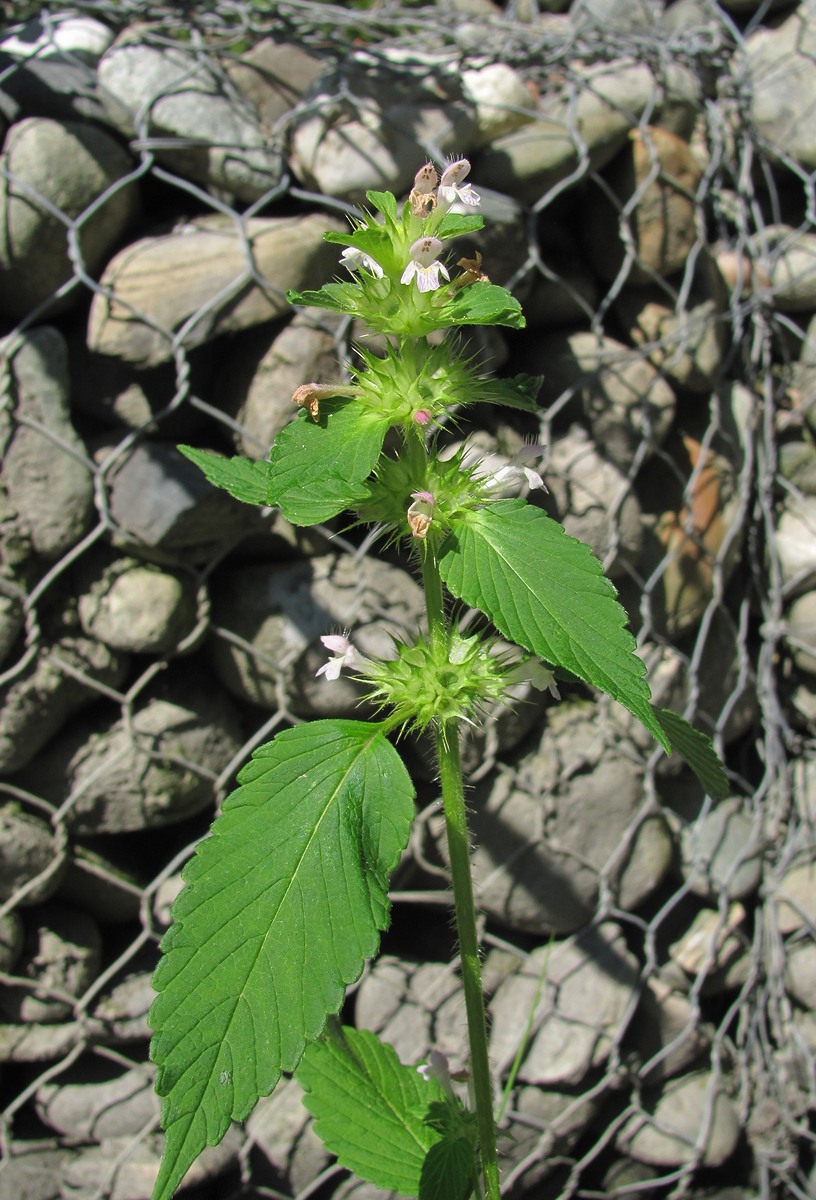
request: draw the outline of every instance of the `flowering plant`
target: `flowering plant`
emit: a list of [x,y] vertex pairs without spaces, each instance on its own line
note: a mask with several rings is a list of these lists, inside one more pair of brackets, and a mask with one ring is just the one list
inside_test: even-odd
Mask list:
[[[201,1149],[222,1139],[231,1120],[243,1121],[285,1072],[296,1072],[325,1142],[343,1164],[382,1188],[427,1200],[501,1194],[459,743],[462,727],[524,679],[557,695],[556,670],[600,689],[631,710],[666,751],[683,754],[712,796],[726,794],[726,778],[709,742],[676,714],[655,708],[617,594],[590,551],[524,497],[506,495],[508,484],[544,486],[529,460],[492,472],[464,445],[451,451],[441,436],[446,420],[469,404],[495,403],[534,413],[539,380],[524,375],[498,381],[482,374],[449,331],[474,324],[523,327],[521,307],[508,291],[489,282],[478,255],[447,264],[444,243],[481,228],[478,195],[466,181],[470,165],[463,158],[438,171],[426,163],[401,209],[391,193],[368,192],[369,209],[346,234],[329,233],[350,276],[289,299],[352,314],[387,339],[380,356],[363,347],[350,385],[304,384],[292,397],[302,410],[278,437],[264,463],[182,447],[213,483],[252,505],[276,505],[293,524],[312,525],[348,512],[394,542],[406,542],[423,579],[426,627],[381,662],[361,656],[344,632],[322,638],[330,657],[318,673],[334,680],[344,668],[358,673],[379,713],[378,721],[324,719],[285,730],[257,751],[188,867],[154,982],[158,995],[150,1014],[167,1144],[153,1200],[168,1200]],[[444,808],[468,1028],[471,1111],[458,1096],[443,1057],[432,1050],[420,1074],[369,1032],[339,1028],[333,1017],[389,922],[388,880],[407,844],[414,811],[413,785],[390,736],[408,729],[433,732]],[[485,614],[495,632],[465,633],[456,625],[451,599]]]

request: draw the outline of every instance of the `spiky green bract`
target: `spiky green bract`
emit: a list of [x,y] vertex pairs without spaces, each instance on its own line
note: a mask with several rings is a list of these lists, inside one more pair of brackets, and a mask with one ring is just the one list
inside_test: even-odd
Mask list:
[[306,1043],[321,1035],[327,1016],[340,1010],[346,986],[357,979],[389,922],[388,879],[407,843],[414,812],[414,790],[404,765],[379,725],[359,721],[323,720],[286,730],[257,752],[239,775],[239,788],[228,797],[208,839],[201,843],[183,873],[187,885],[172,907],[174,923],[162,942],[163,955],[153,980],[158,995],[148,1016],[154,1032],[150,1053],[158,1068],[156,1090],[164,1099],[162,1114],[166,1143],[153,1200],[168,1200],[201,1150],[222,1140],[231,1120],[244,1121],[260,1096],[270,1094],[282,1072],[295,1069]]
[[369,685],[368,699],[392,713],[393,724],[420,731],[435,721],[443,725],[456,720],[470,720],[481,708],[492,700],[505,698],[518,662],[518,657],[497,651],[496,640],[477,635],[466,636],[453,629],[431,643],[420,634],[415,644],[396,642],[396,659],[370,663],[361,674],[362,681]]
[[439,566],[443,580],[454,596],[486,613],[503,635],[551,664],[562,667],[613,697],[630,710],[669,753],[671,744],[652,707],[643,662],[637,657],[635,640],[627,629],[627,616],[616,597],[616,591],[589,547],[566,534],[564,529],[542,511],[520,500],[501,500],[480,509],[467,511],[451,522],[449,534],[440,551]]

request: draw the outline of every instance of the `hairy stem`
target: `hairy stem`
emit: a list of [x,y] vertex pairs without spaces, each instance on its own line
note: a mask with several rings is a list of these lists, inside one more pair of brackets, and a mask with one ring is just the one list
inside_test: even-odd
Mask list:
[[[492,1087],[489,1066],[485,1006],[483,993],[465,801],[459,742],[460,722],[448,721],[436,729],[436,743],[448,843],[463,986],[465,998],[473,1089],[479,1135],[480,1156],[486,1197],[490,1200],[500,1200],[500,1190]],[[446,624],[441,580],[435,556],[427,545],[422,568],[430,639],[444,635]]]

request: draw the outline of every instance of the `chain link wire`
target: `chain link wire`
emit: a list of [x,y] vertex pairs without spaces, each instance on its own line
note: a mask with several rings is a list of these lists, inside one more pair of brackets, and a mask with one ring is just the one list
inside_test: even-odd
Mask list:
[[[644,798],[600,876],[591,929],[616,921],[639,965],[631,1000],[589,1075],[563,1090],[558,1117],[528,1116],[515,1091],[507,1115],[530,1135],[504,1175],[507,1190],[535,1174],[535,1197],[702,1196],[717,1185],[744,1186],[740,1196],[813,1197],[816,1021],[790,991],[790,956],[814,952],[813,895],[784,892],[791,870],[813,862],[816,768],[811,675],[796,670],[791,650],[813,651],[813,629],[791,633],[788,616],[798,585],[781,553],[780,522],[789,502],[808,509],[806,486],[780,463],[783,446],[798,438],[812,446],[814,385],[798,364],[807,345],[815,362],[813,310],[777,302],[796,237],[816,233],[814,174],[759,134],[752,117],[745,39],[774,16],[767,2],[748,16],[703,3],[698,20],[667,34],[657,7],[644,3],[642,21],[565,20],[516,0],[486,24],[455,4],[345,6],[299,0],[155,4],[142,0],[77,0],[72,9],[121,30],[135,24],[153,47],[186,47],[229,86],[227,66],[264,37],[295,44],[336,65],[338,101],[361,112],[371,102],[357,92],[349,61],[393,67],[395,47],[406,73],[426,73],[445,55],[461,70],[490,61],[512,65],[539,98],[558,88],[561,135],[572,143],[570,167],[540,189],[518,220],[524,245],[507,282],[524,299],[560,287],[584,336],[620,338],[624,292],[638,249],[638,208],[665,172],[658,135],[660,95],[674,92],[680,70],[700,86],[692,143],[700,169],[687,195],[697,236],[679,271],[649,280],[671,321],[633,323],[642,357],[669,378],[701,336],[693,292],[705,258],[714,252],[733,272],[726,303],[701,319],[724,347],[715,374],[688,404],[687,441],[665,442],[647,425],[622,470],[624,485],[613,498],[598,484],[594,502],[608,509],[610,530],[604,549],[657,684],[684,679],[684,714],[708,728],[727,763],[747,835],[729,865],[731,879],[759,858],[762,883],[735,901],[726,878],[686,950],[683,1015],[649,1059],[632,1053],[632,1037],[667,991],[665,961],[693,897],[689,880],[708,869],[696,830],[713,812],[709,801],[689,797],[686,775],[667,774],[658,754],[640,746]],[[143,546],[110,496],[118,473],[141,447],[196,439],[199,427],[223,429],[225,444],[256,436],[221,407],[211,367],[196,367],[199,332],[250,288],[268,289],[248,223],[255,216],[311,210],[344,220],[354,207],[303,185],[285,168],[279,185],[247,205],[180,175],[161,154],[180,140],[156,132],[143,112],[128,145],[131,167],[86,210],[69,216],[32,189],[30,200],[63,224],[72,271],[53,296],[122,305],[86,255],[84,234],[110,199],[135,185],[167,196],[176,230],[200,214],[219,215],[231,224],[246,265],[242,275],[208,293],[178,328],[156,328],[171,375],[157,409],[129,428],[97,429],[84,447],[28,414],[21,425],[76,460],[93,480],[93,520],[67,549],[21,583],[6,547],[0,597],[20,624],[0,677],[7,707],[33,676],[76,696],[121,731],[113,752],[63,794],[38,788],[37,767],[0,778],[8,821],[28,822],[36,834],[29,870],[6,895],[0,912],[36,921],[42,902],[117,907],[116,921],[104,927],[99,969],[79,994],[8,969],[0,979],[62,1014],[4,1025],[2,1143],[6,1163],[67,1164],[76,1142],[54,1133],[42,1113],[62,1086],[71,1097],[79,1068],[113,1075],[146,1066],[150,976],[181,868],[252,750],[301,717],[292,698],[290,661],[258,661],[255,645],[225,620],[210,587],[245,558],[247,541],[280,536],[277,514],[268,511],[212,544],[204,555],[175,558]],[[71,605],[84,564],[110,546],[179,571],[195,602],[183,636],[168,650],[104,662],[77,650],[75,621],[58,614]],[[201,690],[214,690],[203,646],[230,646],[269,680],[275,700],[240,708],[240,731],[215,769],[184,747],[194,744],[143,726],[144,705],[192,662]],[[620,1133],[650,1111],[661,1065],[695,1045],[690,1061],[707,1075],[697,1134],[680,1164],[657,1161],[616,1182],[607,1173]],[[108,773],[164,771],[170,763],[208,797],[195,816],[161,830],[95,836],[71,819],[86,795],[104,794]],[[589,143],[579,104],[594,90],[602,96],[621,65],[647,67],[656,84],[639,117],[616,105],[643,152],[644,170],[624,203]],[[554,253],[550,235],[570,205],[592,193],[594,205],[613,204],[624,255],[592,289]],[[409,860],[395,881],[395,927],[446,925],[443,870],[433,852],[434,788],[428,781]],[[233,1148],[232,1172],[207,1195],[323,1197],[343,1178],[332,1168],[296,1184],[251,1124]],[[617,884],[620,864],[656,816],[691,847],[685,872],[672,871],[645,905],[626,907]],[[143,1126],[58,1191],[37,1194],[114,1198],[128,1159],[156,1146],[157,1120],[147,1107]],[[31,333],[52,320],[50,299],[6,328],[0,384],[2,421],[15,413],[14,361]],[[541,428],[550,440],[552,489],[573,470],[554,455],[584,381],[573,376],[559,391],[545,391]],[[652,558],[625,554],[624,511],[644,482],[672,511],[655,510]],[[345,553],[359,566],[373,555],[370,542],[321,526],[289,544],[289,556]],[[743,1129],[738,1148],[718,1175],[707,1145],[720,1090],[727,1093]],[[488,923],[485,952],[521,955],[542,940]],[[503,764],[500,744],[489,732],[473,771],[475,787]],[[344,362],[350,355],[351,325],[313,316]],[[696,584],[693,612],[666,612],[667,590]],[[604,340],[603,370],[623,374],[630,350]],[[53,30],[58,9],[16,6],[10,21],[35,16]],[[2,1200],[27,1194],[16,1174],[0,1171]],[[587,1107],[596,1114],[572,1140],[562,1132]],[[608,745],[620,736],[613,713],[599,705]],[[268,133],[286,152],[293,114]],[[525,357],[544,327],[506,351]],[[0,90],[20,67],[14,59],[0,69]],[[5,188],[28,186],[0,166]],[[42,763],[59,724],[41,738]]]

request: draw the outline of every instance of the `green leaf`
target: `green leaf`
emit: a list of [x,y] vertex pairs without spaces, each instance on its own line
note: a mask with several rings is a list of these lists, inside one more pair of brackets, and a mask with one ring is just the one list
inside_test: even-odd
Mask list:
[[635,653],[636,642],[626,627],[627,615],[617,600],[615,588],[588,547],[565,533],[564,529],[543,512],[519,499],[500,501],[455,520],[441,550],[440,567],[443,579],[452,594],[486,613],[501,632],[511,640],[554,665],[564,667],[583,680],[605,692],[630,710],[669,753],[669,740],[652,707],[643,663]]
[[477,282],[459,290],[453,300],[437,311],[437,324],[464,325],[503,325],[518,329],[524,328],[525,322],[521,306],[512,294],[505,288],[486,282]]
[[481,216],[473,214],[468,215],[449,212],[444,215],[436,231],[436,236],[443,240],[454,238],[465,234],[480,231],[484,226],[484,221]]
[[386,223],[390,223],[393,226],[397,225],[398,219],[396,199],[392,193],[370,190],[366,192],[366,198],[370,204],[386,218]]
[[722,764],[714,749],[710,737],[695,728],[681,716],[671,710],[658,708],[653,705],[655,715],[670,743],[672,751],[678,753],[692,769],[707,793],[717,801],[725,799],[730,793],[729,783]]
[[377,726],[361,721],[323,720],[289,729],[258,750],[239,776],[240,787],[228,797],[208,839],[201,843],[183,875],[187,884],[173,906],[174,923],[162,942],[163,955],[153,981],[158,994],[150,1012],[152,1058],[158,1067],[156,1091],[165,1098],[162,1111],[166,1145],[153,1200],[168,1200],[205,1144],[218,1144],[232,1120],[244,1121],[260,1096],[270,1094],[282,1072],[295,1069],[306,1043],[320,1035],[328,1014],[338,1011],[347,985],[359,978],[365,959],[374,954],[389,919],[388,879],[407,843],[413,813],[413,786],[399,756]]
[[179,451],[192,462],[200,468],[210,483],[226,491],[234,497],[249,504],[265,506],[271,503],[268,497],[269,491],[269,463],[265,461],[256,461],[240,456],[228,458],[212,452],[195,448],[185,445],[178,445]]
[[278,505],[286,518],[297,525],[310,525],[324,521],[363,500],[368,493],[362,485],[378,459],[389,423],[388,417],[376,413],[361,400],[321,400],[319,421],[314,421],[305,410],[279,434],[270,453],[270,476],[269,503]]
[[287,300],[291,305],[306,307],[311,306],[324,308],[344,313],[355,313],[359,311],[360,305],[364,298],[362,289],[358,283],[349,281],[328,283],[317,290],[309,290],[302,292],[291,290],[287,291]]
[[423,1165],[419,1191],[419,1200],[466,1200],[473,1192],[474,1170],[474,1149],[466,1138],[446,1137],[431,1147]]
[[536,401],[544,377],[521,374],[507,379],[492,379],[481,381],[469,398],[469,402],[484,402],[496,404],[536,414],[540,411]]
[[419,1195],[421,1174],[428,1150],[443,1136],[425,1122],[425,1113],[443,1094],[437,1082],[425,1080],[414,1067],[401,1064],[393,1047],[380,1041],[373,1033],[346,1027],[333,1029],[320,1041],[307,1048],[296,1074],[305,1091],[304,1103],[315,1118],[315,1132],[344,1166],[379,1187],[411,1196]]

